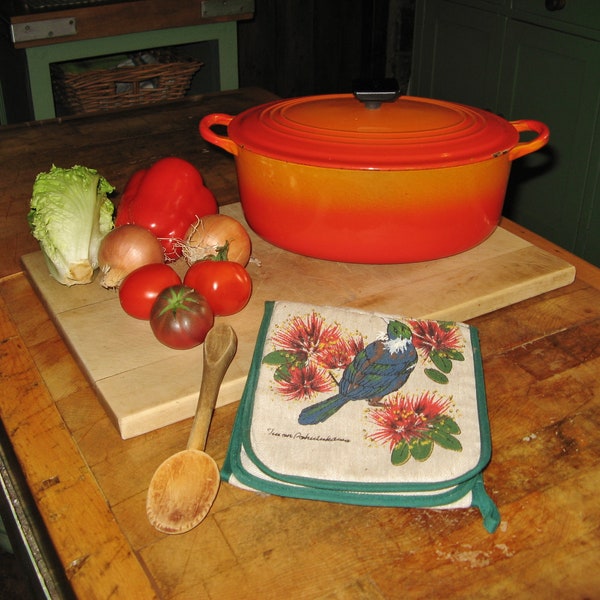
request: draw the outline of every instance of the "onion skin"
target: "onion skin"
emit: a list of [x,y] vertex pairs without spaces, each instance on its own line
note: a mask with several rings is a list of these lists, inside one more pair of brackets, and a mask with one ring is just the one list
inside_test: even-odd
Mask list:
[[134,224],[126,224],[117,227],[110,231],[102,240],[99,251],[99,266],[102,273],[100,284],[106,288],[117,288],[129,273],[138,268],[147,264],[164,263],[165,259],[163,247],[158,239],[149,230]]
[[211,214],[198,219],[188,230],[185,237],[185,241],[182,245],[182,254],[189,265],[202,260],[227,260],[238,263],[245,267],[249,262],[252,250],[250,237],[242,224],[231,216],[220,214]]

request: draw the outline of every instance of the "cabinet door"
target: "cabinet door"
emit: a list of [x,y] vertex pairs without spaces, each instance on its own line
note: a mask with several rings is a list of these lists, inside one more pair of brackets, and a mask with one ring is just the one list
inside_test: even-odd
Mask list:
[[600,120],[596,124],[596,129],[594,137],[594,144],[592,148],[589,174],[586,182],[585,195],[585,199],[590,198],[589,210],[584,210],[584,220],[581,227],[581,233],[578,237],[578,241],[576,249],[577,253],[590,262],[600,267]]
[[497,13],[443,0],[423,0],[417,4],[413,66],[410,92],[415,95],[458,102],[493,110],[496,106],[503,34],[507,18]]
[[598,157],[592,157],[594,130],[599,108],[600,84],[600,44],[592,40],[513,20],[507,28],[499,97],[499,110],[509,119],[531,118],[545,122],[550,127],[550,141],[547,147],[535,153],[513,162],[510,185],[504,212],[507,216],[572,251],[581,253],[585,244],[585,227],[594,203],[594,186],[585,185],[591,174],[588,169],[598,169]]

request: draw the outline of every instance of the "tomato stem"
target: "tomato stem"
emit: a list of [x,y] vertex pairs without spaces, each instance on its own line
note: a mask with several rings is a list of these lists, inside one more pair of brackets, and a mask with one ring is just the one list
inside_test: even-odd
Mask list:
[[160,311],[159,315],[163,315],[170,312],[176,313],[179,310],[192,311],[193,309],[189,305],[189,303],[195,304],[199,303],[195,295],[195,291],[191,288],[183,286],[175,286],[168,289],[169,293],[166,306]]

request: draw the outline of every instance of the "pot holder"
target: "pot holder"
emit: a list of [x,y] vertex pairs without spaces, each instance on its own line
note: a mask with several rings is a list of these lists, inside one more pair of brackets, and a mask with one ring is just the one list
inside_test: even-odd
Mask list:
[[500,521],[498,510],[484,488],[482,471],[491,458],[491,444],[477,329],[463,323],[400,317],[349,309],[288,302],[266,302],[251,366],[221,474],[221,478],[238,487],[283,496],[375,506],[436,508],[441,509],[479,507],[487,531],[494,532]]

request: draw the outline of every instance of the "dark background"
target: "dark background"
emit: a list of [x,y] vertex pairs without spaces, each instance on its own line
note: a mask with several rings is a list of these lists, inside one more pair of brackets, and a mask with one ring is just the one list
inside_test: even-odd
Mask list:
[[239,22],[239,75],[241,87],[258,86],[284,97],[331,93],[343,93],[352,91],[352,80],[359,78],[395,77],[404,92],[409,80],[414,20],[414,0],[256,0],[254,20]]

